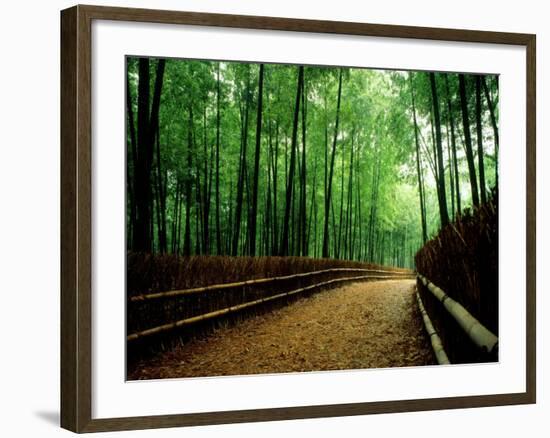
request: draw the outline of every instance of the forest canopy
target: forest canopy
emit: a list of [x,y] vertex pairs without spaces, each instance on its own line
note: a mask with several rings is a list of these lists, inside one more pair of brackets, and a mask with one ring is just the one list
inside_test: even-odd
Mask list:
[[368,69],[127,57],[127,246],[129,251],[189,255],[226,255],[331,257],[412,268],[416,251],[441,228],[467,208],[474,208],[486,202],[491,191],[498,186],[498,77],[490,75],[395,71]]

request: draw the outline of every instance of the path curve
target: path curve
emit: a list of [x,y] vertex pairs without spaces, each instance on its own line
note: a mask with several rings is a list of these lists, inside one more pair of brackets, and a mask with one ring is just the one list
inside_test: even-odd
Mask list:
[[336,289],[323,291],[284,307],[265,314],[250,318],[233,327],[222,328],[206,338],[196,339],[147,361],[140,362],[128,376],[130,380],[188,377],[255,374],[331,370],[377,368],[426,365],[435,363],[429,341],[424,330],[414,294],[414,280],[390,280],[384,281],[351,283]]

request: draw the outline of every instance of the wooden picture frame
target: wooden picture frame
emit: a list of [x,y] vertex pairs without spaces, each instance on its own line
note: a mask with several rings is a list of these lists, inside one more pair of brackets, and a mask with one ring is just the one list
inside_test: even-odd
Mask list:
[[[87,6],[80,5],[61,11],[61,427],[77,432],[91,432],[247,422],[342,416],[534,403],[536,399],[536,274],[535,220],[536,216],[536,158],[535,154],[536,124],[536,79],[535,75],[536,35],[525,34],[324,21],[282,18]],[[324,405],[116,418],[92,418],[92,165],[92,97],[91,82],[92,60],[92,24],[93,20],[105,20],[205,26],[395,38],[421,39],[440,41],[485,43],[526,47],[526,176],[526,312],[526,392],[516,393]]]

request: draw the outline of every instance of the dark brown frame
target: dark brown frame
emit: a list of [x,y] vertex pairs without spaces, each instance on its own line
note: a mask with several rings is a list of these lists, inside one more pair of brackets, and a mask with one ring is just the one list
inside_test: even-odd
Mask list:
[[[89,6],[80,5],[61,11],[61,427],[77,432],[88,432],[263,421],[342,416],[536,403],[536,245],[535,240],[536,194],[536,124],[536,35],[479,31],[266,17]],[[527,314],[526,325],[526,392],[505,394],[312,406],[118,418],[92,419],[92,372],[91,351],[92,347],[91,290],[91,181],[92,173],[91,140],[91,20],[112,20],[276,30],[385,37],[517,45],[526,47],[526,104],[527,186],[526,293]]]

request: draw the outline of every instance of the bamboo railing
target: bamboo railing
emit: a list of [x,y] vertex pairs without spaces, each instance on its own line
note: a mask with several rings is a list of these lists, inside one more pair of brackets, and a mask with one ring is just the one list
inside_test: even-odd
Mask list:
[[498,337],[489,330],[473,316],[459,303],[450,297],[440,288],[418,273],[417,276],[426,287],[443,305],[446,309],[454,318],[469,337],[478,347],[484,350],[488,353],[493,353],[497,351],[498,347]]
[[323,273],[338,272],[360,272],[383,273],[391,275],[364,275],[340,278],[320,282],[293,290],[230,306],[222,309],[164,324],[136,332],[127,336],[127,341],[129,342],[184,327],[211,320],[249,308],[323,287],[334,284],[343,282],[365,280],[384,280],[413,276],[408,272],[402,272],[347,268],[335,268],[324,270],[279,277],[266,278],[233,283],[229,283],[190,289],[157,293],[131,297],[129,301],[140,301],[158,299],[166,297],[178,297],[193,294],[260,284],[296,278],[312,276]]
[[187,289],[152,293],[133,296],[128,299],[132,302],[143,301],[203,293],[211,291],[219,291],[227,289],[250,286],[300,278],[309,277],[321,274],[343,272],[355,272],[374,273],[394,275],[400,275],[404,277],[411,277],[415,275],[409,272],[354,268],[333,268],[290,275],[256,279],[230,283],[217,284],[206,286]]
[[441,365],[450,364],[450,362],[442,344],[441,340],[430,319],[426,311],[418,291],[416,291],[416,297],[418,304],[423,320],[426,331],[429,337],[431,342],[432,348],[436,357],[437,362]]

